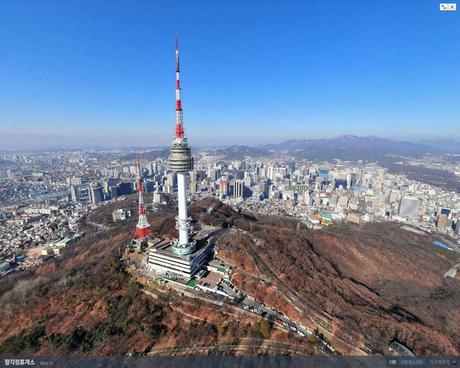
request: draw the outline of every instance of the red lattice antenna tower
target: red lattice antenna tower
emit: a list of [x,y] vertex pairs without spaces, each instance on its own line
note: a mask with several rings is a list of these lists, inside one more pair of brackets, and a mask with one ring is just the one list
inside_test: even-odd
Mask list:
[[133,238],[141,238],[141,240],[145,240],[148,237],[153,235],[152,229],[147,219],[144,201],[143,198],[143,188],[142,175],[140,163],[140,156],[138,153],[137,157],[138,183],[139,202],[138,207],[138,216],[139,216],[137,225],[134,234]]

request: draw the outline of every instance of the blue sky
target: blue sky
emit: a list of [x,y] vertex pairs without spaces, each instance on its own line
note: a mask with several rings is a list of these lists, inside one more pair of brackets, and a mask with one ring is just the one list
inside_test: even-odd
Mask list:
[[459,12],[442,13],[437,1],[296,1],[261,0],[205,1],[23,1],[0,1],[0,148],[35,148],[49,145],[80,146],[99,144],[106,146],[145,145],[169,145],[175,122],[174,42],[176,34],[180,37],[184,119],[186,133],[193,145],[254,144],[297,138],[333,137],[342,134],[370,135],[406,139],[460,137],[460,33]]

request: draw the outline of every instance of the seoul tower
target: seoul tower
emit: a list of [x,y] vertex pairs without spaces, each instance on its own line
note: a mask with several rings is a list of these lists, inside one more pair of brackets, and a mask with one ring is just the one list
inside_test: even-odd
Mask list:
[[138,182],[138,186],[137,184],[139,194],[138,213],[139,218],[133,238],[139,238],[143,241],[150,235],[154,234],[153,233],[152,229],[147,219],[146,214],[145,206],[143,198],[143,188],[141,171],[140,160],[140,156],[138,153],[137,158]]
[[187,212],[187,197],[185,183],[185,178],[188,172],[193,169],[193,159],[191,155],[191,151],[184,134],[183,123],[183,114],[181,100],[180,73],[178,41],[176,37],[176,118],[175,135],[172,142],[170,150],[170,155],[168,161],[169,170],[177,174],[178,192],[178,215],[176,218],[176,227],[179,232],[179,239],[173,245],[173,251],[178,254],[188,254],[192,252],[195,246],[194,242],[190,242],[188,234],[191,227],[189,218]]

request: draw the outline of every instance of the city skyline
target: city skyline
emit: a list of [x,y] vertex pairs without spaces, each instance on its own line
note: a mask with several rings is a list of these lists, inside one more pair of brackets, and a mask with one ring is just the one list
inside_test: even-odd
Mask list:
[[[0,78],[4,87],[0,92],[0,149],[44,148],[51,146],[76,147],[166,146],[172,137],[174,95],[169,89],[174,77],[169,58],[174,54],[173,41],[178,34],[186,56],[182,61],[185,77],[186,123],[190,130],[190,138],[198,147],[212,140],[216,145],[272,143],[294,138],[329,138],[344,134],[411,140],[458,137],[459,109],[454,103],[460,81],[456,72],[460,47],[453,42],[460,35],[457,15],[440,13],[438,2],[418,2],[365,4],[358,2],[320,4],[267,2],[250,4],[205,2],[197,4],[143,2],[131,3],[81,2],[69,3],[47,2],[2,4],[1,11],[5,22],[0,32],[0,51],[5,57],[0,62]],[[145,133],[140,141],[137,136],[138,129]],[[204,9],[196,17],[198,5]]]

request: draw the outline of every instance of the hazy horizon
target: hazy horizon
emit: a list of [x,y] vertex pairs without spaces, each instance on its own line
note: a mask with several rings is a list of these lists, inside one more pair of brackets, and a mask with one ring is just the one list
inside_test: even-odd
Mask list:
[[[116,144],[110,140],[100,141],[93,144],[87,143],[79,144],[75,143],[47,144],[43,143],[34,147],[27,145],[16,147],[6,147],[0,146],[0,151],[13,152],[28,152],[54,150],[80,150],[97,148],[111,150],[120,150],[140,148],[141,149],[156,149],[169,148],[170,144],[170,140],[166,140],[162,143],[154,144],[148,142],[144,144],[138,144],[135,140],[132,144],[126,143]],[[451,142],[456,144],[460,148],[460,138],[458,137],[423,139],[410,139],[386,137],[371,135],[342,134],[326,137],[292,137],[284,139],[274,138],[274,139],[258,143],[250,142],[232,142],[217,144],[211,144],[207,143],[201,144],[192,144],[192,147],[200,149],[207,149],[224,148],[235,145],[257,147],[269,144],[279,144],[288,141],[318,140],[327,139],[333,139],[346,136],[362,138],[367,138],[388,139],[392,141],[413,143],[418,144],[425,144],[430,142],[435,145],[445,142]]]

